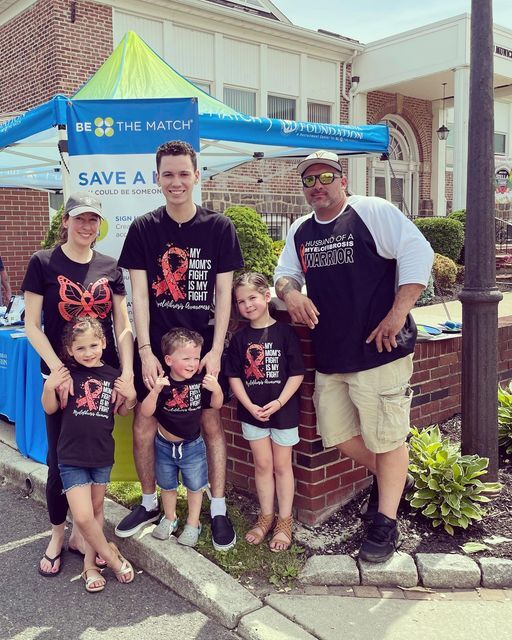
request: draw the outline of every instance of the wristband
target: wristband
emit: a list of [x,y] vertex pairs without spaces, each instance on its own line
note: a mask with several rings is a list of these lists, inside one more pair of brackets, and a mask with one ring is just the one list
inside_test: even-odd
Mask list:
[[142,349],[143,349],[149,346],[150,347],[151,347],[150,343],[147,343],[138,348],[139,353]]
[[282,407],[283,406],[281,401],[278,399],[275,400],[279,403],[280,407],[281,409]]

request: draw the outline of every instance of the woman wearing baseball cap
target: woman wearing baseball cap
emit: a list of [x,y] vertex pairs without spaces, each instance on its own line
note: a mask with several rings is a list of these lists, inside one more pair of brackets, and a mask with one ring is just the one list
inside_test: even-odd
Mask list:
[[[67,323],[87,316],[97,318],[102,325],[108,347],[102,355],[105,363],[122,370],[121,377],[125,381],[133,376],[133,336],[128,316],[123,275],[115,259],[97,252],[94,247],[98,236],[103,215],[100,199],[89,193],[81,191],[71,195],[66,202],[56,246],[36,252],[31,258],[21,287],[25,295],[25,331],[32,345],[41,357],[41,371],[44,376],[65,366],[61,358],[63,329]],[[48,478],[46,492],[48,512],[52,526],[52,535],[38,568],[39,573],[46,577],[54,577],[61,571],[65,524],[68,507],[67,499],[62,489],[57,459],[57,443],[60,432],[62,410],[46,417],[48,444]],[[83,537],[75,527],[69,538],[68,551],[81,554],[85,549]],[[68,395],[74,392],[70,378],[59,389],[61,407],[66,406]],[[100,565],[101,559],[95,558]]]

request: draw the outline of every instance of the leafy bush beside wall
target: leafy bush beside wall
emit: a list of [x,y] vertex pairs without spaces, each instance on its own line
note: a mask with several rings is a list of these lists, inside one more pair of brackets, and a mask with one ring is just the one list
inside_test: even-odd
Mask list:
[[414,222],[431,245],[434,252],[447,257],[456,262],[458,261],[464,244],[464,229],[462,223],[457,220],[444,217],[432,217],[430,218],[418,218]]

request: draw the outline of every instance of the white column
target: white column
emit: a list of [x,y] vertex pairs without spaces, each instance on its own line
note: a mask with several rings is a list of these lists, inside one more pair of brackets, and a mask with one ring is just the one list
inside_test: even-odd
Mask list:
[[223,102],[223,79],[224,75],[223,70],[224,63],[223,50],[223,37],[221,33],[216,32],[214,35],[214,84],[213,93],[214,97]]
[[305,53],[300,53],[299,82],[299,95],[297,101],[297,106],[296,121],[308,121],[307,100],[307,84],[306,73],[308,57]]
[[260,55],[259,78],[259,93],[257,99],[258,101],[256,109],[256,116],[263,117],[267,116],[268,86],[267,78],[268,80],[268,49],[266,44],[260,44],[259,47]]
[[455,68],[454,75],[454,148],[453,171],[453,210],[458,210],[466,207],[468,140],[469,102],[470,70],[468,66]]
[[[367,195],[367,161],[365,156],[349,158],[348,185],[349,191],[354,194],[363,195]],[[367,123],[367,93],[359,93],[352,96],[349,117],[349,124],[354,125],[362,125]]]
[[436,216],[446,216],[446,203],[445,188],[446,166],[446,141],[439,140],[437,134],[437,129],[443,125],[443,108],[441,103],[436,101],[432,105],[433,109],[432,132],[432,174],[431,195],[433,202],[433,214]]

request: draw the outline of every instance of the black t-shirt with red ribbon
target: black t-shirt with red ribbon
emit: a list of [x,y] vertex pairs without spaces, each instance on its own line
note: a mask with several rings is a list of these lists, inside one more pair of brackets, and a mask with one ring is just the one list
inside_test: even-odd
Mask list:
[[[122,271],[118,268],[116,260],[93,250],[93,256],[90,262],[84,264],[75,262],[66,256],[61,247],[57,245],[54,249],[37,251],[31,258],[20,289],[43,296],[43,314],[44,332],[57,355],[62,355],[62,334],[66,323],[87,316],[96,318],[101,322],[105,335],[107,345],[103,355],[103,361],[114,367],[119,367],[112,327],[113,294],[126,295]],[[50,371],[45,363],[41,361],[42,372],[46,374]]]
[[[268,327],[258,329],[247,326],[243,328],[234,335],[229,346],[225,372],[226,377],[241,379],[247,393],[252,402],[261,407],[278,398],[290,376],[303,375],[305,371],[303,359],[299,341],[293,329],[287,324],[277,322]],[[271,416],[269,422],[259,422],[238,402],[237,416],[240,421],[264,428],[284,429],[297,427],[299,423],[299,392],[297,391],[283,407]]]
[[176,381],[169,375],[170,386],[164,387],[159,396],[154,416],[162,427],[171,434],[186,441],[196,440],[200,434],[202,409],[211,408],[211,392],[202,387],[203,375],[195,374],[192,378],[182,381]]
[[90,468],[110,466],[114,464],[114,440],[112,434],[114,426],[114,405],[112,401],[114,382],[120,375],[119,370],[104,364],[98,367],[71,366],[70,370],[74,387],[74,395],[69,396],[67,405],[62,413],[61,431],[57,446],[57,454],[59,464]]
[[183,327],[197,331],[202,334],[206,331],[214,298],[216,275],[240,269],[244,264],[234,225],[229,218],[197,205],[194,218],[180,225],[167,214],[167,209],[163,206],[134,220],[129,228],[119,260],[119,265],[125,269],[146,270],[149,292],[150,340],[154,354],[160,354],[160,342],[163,335],[172,328]]

